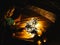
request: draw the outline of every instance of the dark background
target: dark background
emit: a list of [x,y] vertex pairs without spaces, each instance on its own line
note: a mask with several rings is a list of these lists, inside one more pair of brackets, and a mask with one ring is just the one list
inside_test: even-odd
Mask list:
[[[24,45],[34,44],[29,42],[27,43],[26,41],[21,41],[17,39],[13,39],[11,36],[11,32],[12,33],[9,28],[9,26],[4,26],[4,22],[5,22],[3,17],[6,12],[9,8],[14,6],[19,7],[25,7],[27,5],[35,5],[36,6],[44,9],[52,12],[55,14],[56,14],[56,20],[55,24],[52,25],[49,29],[46,34],[48,40],[47,44],[48,42],[48,45],[60,45],[60,1],[58,0],[0,0],[0,20],[1,28],[0,26],[1,31],[0,29],[1,33],[1,45],[22,45],[20,44]],[[23,44],[21,43],[23,42]],[[7,30],[6,31],[6,29],[7,29]]]

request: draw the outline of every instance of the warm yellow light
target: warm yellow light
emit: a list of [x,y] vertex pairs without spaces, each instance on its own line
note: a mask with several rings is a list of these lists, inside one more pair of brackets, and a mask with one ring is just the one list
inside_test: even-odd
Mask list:
[[41,36],[44,31],[45,31],[43,27],[45,26],[43,22],[44,21],[38,21],[37,26],[36,24],[37,30],[38,37],[39,36]]
[[[33,33],[27,32],[26,28],[25,30],[26,26],[25,28],[27,21],[28,23],[31,19],[36,18],[37,20],[37,24],[34,26],[38,29],[36,31],[39,37],[40,36],[41,36],[45,30],[44,29],[45,25],[44,24],[45,22],[44,21],[40,21],[37,17],[32,17],[28,18],[23,20],[25,21],[18,23],[17,27],[22,28],[23,28],[23,31],[21,32],[17,32],[17,34],[19,34],[14,36],[21,39],[28,39],[32,38],[37,34]],[[15,22],[19,21],[21,17],[20,17],[16,19]]]
[[38,37],[39,36],[43,35],[42,34],[42,31],[41,30],[37,30]]
[[[17,32],[17,33],[16,37],[20,39],[28,39],[33,38],[35,34],[28,33],[26,30],[21,31],[23,32]],[[14,34],[13,33],[13,35],[14,35]],[[17,36],[18,35],[20,36]]]
[[41,45],[41,41],[39,39],[37,42],[38,45]]
[[46,42],[46,39],[44,39],[43,42]]
[[22,23],[18,26],[21,28],[25,28],[26,24],[27,23]]

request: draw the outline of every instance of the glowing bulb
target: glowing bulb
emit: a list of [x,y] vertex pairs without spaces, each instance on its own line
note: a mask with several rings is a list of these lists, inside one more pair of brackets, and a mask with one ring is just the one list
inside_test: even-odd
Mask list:
[[41,41],[39,39],[37,42],[38,45],[41,45]]
[[43,42],[46,42],[46,39],[44,39]]

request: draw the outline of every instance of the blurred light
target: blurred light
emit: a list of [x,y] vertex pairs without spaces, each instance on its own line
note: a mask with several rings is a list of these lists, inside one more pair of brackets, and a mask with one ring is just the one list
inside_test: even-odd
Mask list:
[[37,42],[38,45],[41,45],[41,41],[39,39]]
[[43,42],[46,42],[46,39],[44,39]]
[[[23,22],[21,22],[16,26],[20,28],[23,28],[23,31],[22,32],[17,32],[17,35],[14,36],[18,38],[22,38],[22,39],[30,39],[30,38],[34,38],[35,35],[36,35],[36,33],[37,33],[38,36],[41,37],[41,35],[43,34],[44,31],[45,31],[44,27],[47,27],[47,26],[45,26],[45,23],[47,23],[45,21],[40,21],[40,19],[38,19],[38,17],[30,17],[30,18],[26,18],[26,20],[23,21]],[[15,20],[16,23],[18,21],[21,20],[20,18],[22,17],[19,17]],[[27,23],[29,24],[29,28],[28,27],[26,27]],[[32,31],[36,31],[36,33],[33,32],[33,33],[31,33]],[[38,21],[36,22],[36,25],[34,21],[34,19],[35,21]],[[32,29],[32,28],[36,28],[36,29]],[[26,28],[28,28],[27,30]],[[35,19],[36,19],[36,20]],[[33,23],[34,23],[34,24]]]
[[54,13],[51,12],[38,7],[34,6],[28,6],[29,9],[37,13],[46,18],[52,22],[55,23],[55,19],[56,21],[55,17],[56,17]]
[[11,17],[13,14],[15,10],[15,8],[11,8],[13,9],[8,10],[7,14],[4,16],[5,19]]

